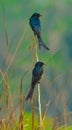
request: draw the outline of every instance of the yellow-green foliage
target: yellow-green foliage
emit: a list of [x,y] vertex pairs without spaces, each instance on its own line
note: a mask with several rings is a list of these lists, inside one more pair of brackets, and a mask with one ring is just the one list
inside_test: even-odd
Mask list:
[[[25,113],[24,116],[24,123],[23,121],[24,125],[24,129],[27,130],[32,130],[32,117],[31,113]],[[52,119],[50,118],[46,118],[44,121],[43,125],[42,130],[48,130],[46,129],[51,130],[52,128]],[[34,122],[35,130],[38,130],[38,118],[37,114],[35,114],[35,118]],[[16,130],[16,128],[12,129],[15,130]],[[19,126],[19,124],[16,125]]]
[[62,128],[58,130],[72,130],[72,127],[68,127],[66,128]]

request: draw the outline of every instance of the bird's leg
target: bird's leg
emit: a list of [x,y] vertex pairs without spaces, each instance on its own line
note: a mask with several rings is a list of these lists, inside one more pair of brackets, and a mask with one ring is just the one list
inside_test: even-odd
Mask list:
[[36,82],[39,84],[40,84],[40,81]]

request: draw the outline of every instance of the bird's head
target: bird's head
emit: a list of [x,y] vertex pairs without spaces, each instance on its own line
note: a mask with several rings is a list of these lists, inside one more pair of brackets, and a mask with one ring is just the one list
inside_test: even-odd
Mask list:
[[43,16],[41,14],[37,13],[33,13],[32,17],[40,18],[38,17]]
[[35,67],[41,67],[45,64],[42,62],[38,61],[37,63],[36,61]]

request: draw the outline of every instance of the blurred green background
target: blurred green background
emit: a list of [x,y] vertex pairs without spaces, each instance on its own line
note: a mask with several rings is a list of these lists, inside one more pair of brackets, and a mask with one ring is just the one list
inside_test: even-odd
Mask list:
[[[32,31],[29,25],[29,19],[31,15],[35,12],[38,12],[43,15],[40,20],[41,20],[42,37],[47,46],[50,48],[50,52],[40,51],[38,49],[39,59],[44,62],[48,64],[46,65],[44,75],[41,81],[41,93],[42,111],[44,110],[44,106],[46,102],[46,100],[52,101],[52,102],[49,108],[48,114],[54,116],[56,113],[60,115],[62,113],[63,109],[63,103],[66,102],[66,110],[68,111],[72,111],[72,0],[1,0],[0,3],[0,68],[2,69],[3,73],[6,71],[6,44],[4,28],[4,20],[2,4],[4,4],[5,9],[7,30],[8,38],[8,44],[9,48],[8,53],[8,65],[9,65],[17,47],[23,32],[26,28],[27,28],[22,42],[19,48],[11,65],[8,70],[10,88],[13,95],[15,105],[18,101],[20,82],[20,80],[22,76],[26,70],[30,70],[29,71],[24,77],[23,84],[23,92],[26,97],[28,90],[30,86],[32,70],[33,66],[36,61],[35,56],[35,49],[29,49],[34,43],[34,36]],[[3,101],[4,89],[4,83],[0,81],[0,96],[2,100],[1,99],[0,105],[3,106],[2,101]],[[59,53],[49,62],[50,58],[58,52],[61,48],[63,50]],[[36,105],[38,105],[37,100],[37,86],[35,91],[36,101]],[[31,107],[29,103],[26,104],[26,109],[30,111],[30,106]],[[2,77],[0,74],[0,79],[1,81]]]

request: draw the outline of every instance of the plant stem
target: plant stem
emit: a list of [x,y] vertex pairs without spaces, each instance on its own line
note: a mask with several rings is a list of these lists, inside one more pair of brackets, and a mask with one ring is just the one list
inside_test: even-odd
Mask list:
[[[40,83],[38,83],[38,103],[39,109],[38,107],[39,115],[39,127],[41,130],[42,124],[42,118],[41,109],[41,105],[40,92]],[[36,49],[36,60],[38,63],[39,59],[37,47],[37,43],[36,38],[35,36]]]

